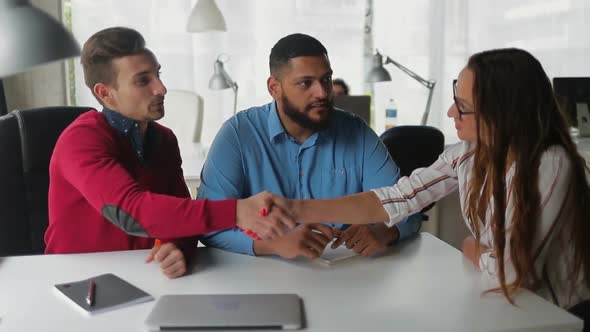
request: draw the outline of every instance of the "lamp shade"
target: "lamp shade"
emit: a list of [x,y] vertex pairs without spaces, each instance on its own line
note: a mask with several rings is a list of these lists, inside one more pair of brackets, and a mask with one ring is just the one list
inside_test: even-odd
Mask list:
[[221,90],[231,88],[233,83],[226,71],[225,71],[223,63],[218,59],[214,64],[214,73],[209,82],[209,88],[213,90]]
[[376,82],[391,81],[391,77],[388,71],[384,68],[383,64],[382,55],[378,52],[372,56],[372,66],[367,76],[366,81],[369,82]]
[[56,20],[44,12],[32,6],[28,0],[0,0],[0,42],[2,46],[0,50],[0,78],[21,72],[38,65],[79,55],[80,47],[72,35]]
[[234,106],[233,113],[235,114],[237,110],[237,104],[238,84],[234,81],[231,78],[224,68],[224,62],[230,60],[226,57],[225,61],[221,59],[223,59],[225,54],[220,54],[214,64],[214,73],[209,82],[209,89],[216,90],[222,90],[232,88],[234,95]]
[[189,17],[187,25],[187,32],[194,32],[221,31],[226,31],[226,24],[221,12],[214,1],[215,0],[198,0]]

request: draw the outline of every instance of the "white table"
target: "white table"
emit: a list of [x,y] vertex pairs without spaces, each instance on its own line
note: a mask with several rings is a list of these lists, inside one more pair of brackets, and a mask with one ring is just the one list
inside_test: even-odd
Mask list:
[[199,248],[196,267],[191,275],[171,281],[160,274],[156,265],[143,263],[147,251],[132,251],[92,254],[12,257],[0,259],[0,331],[146,331],[143,323],[155,302],[150,302],[92,316],[85,316],[56,294],[53,284],[82,279],[108,272],[113,272],[157,297],[165,294],[182,293],[297,293],[303,299],[307,331],[479,331],[502,330],[535,331],[582,331],[582,321],[529,292],[522,293],[517,299],[518,307],[511,306],[498,294],[481,295],[487,286],[480,274],[463,258],[460,252],[427,233],[422,233],[419,237],[400,246],[384,256],[370,259],[355,257],[329,267],[317,262],[291,262],[273,258],[259,258],[233,254],[207,248]]

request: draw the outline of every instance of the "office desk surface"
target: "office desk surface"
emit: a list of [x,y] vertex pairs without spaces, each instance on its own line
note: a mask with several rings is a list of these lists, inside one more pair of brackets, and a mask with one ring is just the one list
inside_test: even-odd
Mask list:
[[582,321],[527,291],[517,297],[518,307],[510,305],[499,294],[481,294],[489,286],[481,275],[462,256],[460,252],[429,234],[423,233],[418,237],[399,246],[384,256],[370,259],[355,257],[329,267],[318,262],[286,261],[275,258],[260,258],[228,253],[214,249],[199,248],[192,274],[175,280],[166,279],[155,264],[143,264],[148,251],[132,251],[90,254],[12,257],[0,259],[0,331],[145,331],[144,321],[153,306],[154,301],[92,316],[85,316],[54,291],[53,284],[82,279],[108,272],[115,273],[156,297],[166,294],[191,293],[297,293],[303,299],[306,325],[308,331],[477,331],[503,330],[534,331],[582,331]]

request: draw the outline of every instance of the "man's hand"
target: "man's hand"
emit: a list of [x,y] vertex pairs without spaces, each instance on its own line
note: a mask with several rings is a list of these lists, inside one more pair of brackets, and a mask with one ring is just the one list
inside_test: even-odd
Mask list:
[[171,279],[179,277],[183,275],[187,272],[186,261],[183,253],[174,243],[170,242],[158,246],[154,246],[146,259],[146,264],[154,261],[158,263],[163,274]]
[[266,199],[269,204],[268,207],[278,207],[286,214],[290,217],[297,222],[298,217],[299,213],[298,209],[301,208],[295,202],[299,200],[288,199],[279,195],[274,194],[269,192],[265,192],[267,195]]
[[[237,201],[236,225],[245,230],[249,230],[253,232],[262,239],[272,239],[284,235],[288,229],[291,229],[297,225],[291,216],[278,206],[273,204],[275,199],[282,199],[278,196],[276,196],[269,192],[262,192],[246,199],[241,199]],[[268,212],[266,216],[261,215],[260,211],[265,208]]]
[[326,246],[333,238],[336,230],[323,224],[301,224],[296,227],[281,237],[268,241],[256,241],[254,244],[254,250],[258,255],[271,254],[275,254],[287,259],[292,259],[298,257],[305,257],[309,259],[314,259],[321,256]]
[[390,228],[380,222],[379,224],[367,225],[353,225],[344,231],[332,245],[333,250],[334,249],[345,243],[346,247],[363,256],[368,257],[385,251],[387,247],[396,242],[399,237],[399,232],[395,226]]

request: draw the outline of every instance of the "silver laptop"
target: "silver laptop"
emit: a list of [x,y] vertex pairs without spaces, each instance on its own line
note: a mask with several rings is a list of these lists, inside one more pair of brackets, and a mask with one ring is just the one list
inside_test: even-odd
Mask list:
[[153,330],[215,330],[226,329],[230,330],[237,329],[278,329],[293,330],[302,328],[302,302],[297,294],[229,294],[225,295],[162,295],[146,320],[146,325]]

